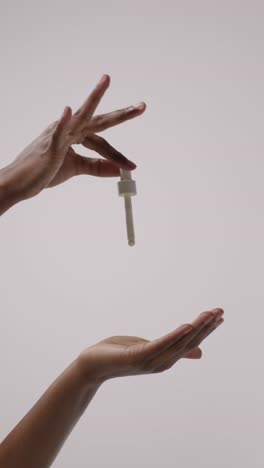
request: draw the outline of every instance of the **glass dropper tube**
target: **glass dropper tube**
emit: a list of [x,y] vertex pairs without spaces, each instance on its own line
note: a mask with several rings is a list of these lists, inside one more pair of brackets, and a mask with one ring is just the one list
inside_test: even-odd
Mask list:
[[132,201],[131,197],[136,195],[136,184],[134,180],[132,180],[131,171],[120,169],[120,175],[121,179],[118,183],[118,188],[119,196],[124,196],[125,212],[126,218],[127,238],[129,246],[135,246],[135,236],[133,216]]

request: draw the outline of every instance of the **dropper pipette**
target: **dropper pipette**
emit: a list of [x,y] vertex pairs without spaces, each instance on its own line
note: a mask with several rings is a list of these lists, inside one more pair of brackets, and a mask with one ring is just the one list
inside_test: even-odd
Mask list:
[[131,175],[131,171],[122,169],[120,169],[120,175],[121,179],[118,183],[118,191],[119,195],[124,197],[125,208],[126,222],[127,232],[128,246],[135,246],[135,237],[133,217],[132,202],[131,197],[137,194],[136,188],[136,184]]

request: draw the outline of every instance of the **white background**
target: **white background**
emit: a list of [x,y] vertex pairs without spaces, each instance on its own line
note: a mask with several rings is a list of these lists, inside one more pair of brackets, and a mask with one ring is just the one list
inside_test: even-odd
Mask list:
[[151,376],[115,379],[102,387],[66,443],[54,464],[56,468],[113,467],[118,468],[176,466],[184,468],[262,467],[263,385],[263,265],[264,261],[263,158],[264,3],[260,0],[178,1],[42,1],[0,1],[1,106],[1,166],[7,164],[49,124],[59,117],[67,104],[76,110],[104,72],[110,74],[112,82],[98,111],[105,112],[145,100],[149,108],[142,117],[105,132],[104,137],[139,166],[133,174],[139,192],[134,201],[136,247],[127,246],[123,201],[117,194],[117,178],[101,179],[85,176],[73,179],[11,209],[1,219],[0,246],[1,297],[0,358],[1,373],[0,438],[4,437],[30,408],[54,379],[85,347],[114,334],[136,335],[153,339],[194,318],[199,312],[219,306],[225,308],[225,324],[203,344],[204,357],[199,361],[183,360],[168,372]]

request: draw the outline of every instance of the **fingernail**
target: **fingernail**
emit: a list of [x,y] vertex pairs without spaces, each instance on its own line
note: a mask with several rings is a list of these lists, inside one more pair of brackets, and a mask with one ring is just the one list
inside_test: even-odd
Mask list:
[[102,84],[108,80],[109,80],[110,76],[109,78],[109,75],[105,74],[101,77],[99,84]]
[[136,164],[129,160],[127,162],[128,166],[132,169],[134,169],[138,166]]
[[142,102],[138,103],[138,104],[134,106],[134,108],[142,110],[145,109],[146,105],[144,102]]

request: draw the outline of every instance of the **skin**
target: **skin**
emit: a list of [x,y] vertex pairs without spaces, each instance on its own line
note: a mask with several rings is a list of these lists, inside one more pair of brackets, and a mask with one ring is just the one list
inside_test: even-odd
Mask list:
[[[197,359],[201,358],[202,352],[199,346],[207,337],[223,323],[223,310],[218,308],[201,314],[190,324],[182,325],[170,333],[157,339],[152,340],[131,336],[113,336],[83,350],[77,357],[50,386],[32,408],[9,434],[0,445],[0,468],[45,468],[51,465],[74,427],[96,393],[107,380],[126,376],[158,373],[168,370],[182,358]],[[143,102],[138,106],[131,107],[100,116],[93,116],[97,106],[109,85],[111,79],[105,74],[78,111],[73,114],[70,107],[66,107],[60,119],[54,122],[19,155],[16,160],[0,172],[0,213],[2,214],[15,204],[38,194],[45,188],[52,187],[76,175],[85,174],[102,177],[110,177],[119,176],[120,168],[133,170],[137,166],[99,137],[98,132],[140,115],[144,112],[146,106]],[[73,150],[72,144],[80,144],[95,151],[106,159],[84,157]]]
[[126,376],[158,373],[169,369],[183,357],[194,358],[202,357],[199,346],[205,338],[223,323],[223,309],[217,309],[201,314],[190,324],[183,325],[170,333],[153,341],[149,341],[142,338],[130,336],[115,336],[102,341],[80,353],[78,357],[57,379],[0,445],[0,467],[11,468],[45,468],[50,466],[74,427],[98,390],[108,379]]
[[[93,115],[110,83],[109,75],[103,75],[100,81],[78,110],[73,114],[70,107],[66,106],[60,119],[52,123],[33,141],[24,149],[12,163],[0,171],[0,214],[4,213],[9,208],[20,201],[30,198],[40,193],[43,189],[52,187],[64,182],[72,177],[84,174],[99,177],[113,177],[120,176],[120,168],[131,170],[136,169],[136,164],[131,161],[110,145],[107,141],[97,134],[109,128],[141,115],[146,110],[146,104],[142,102],[135,106],[131,106],[102,115]],[[85,157],[75,151],[71,146],[79,144],[97,153],[105,159]]]

